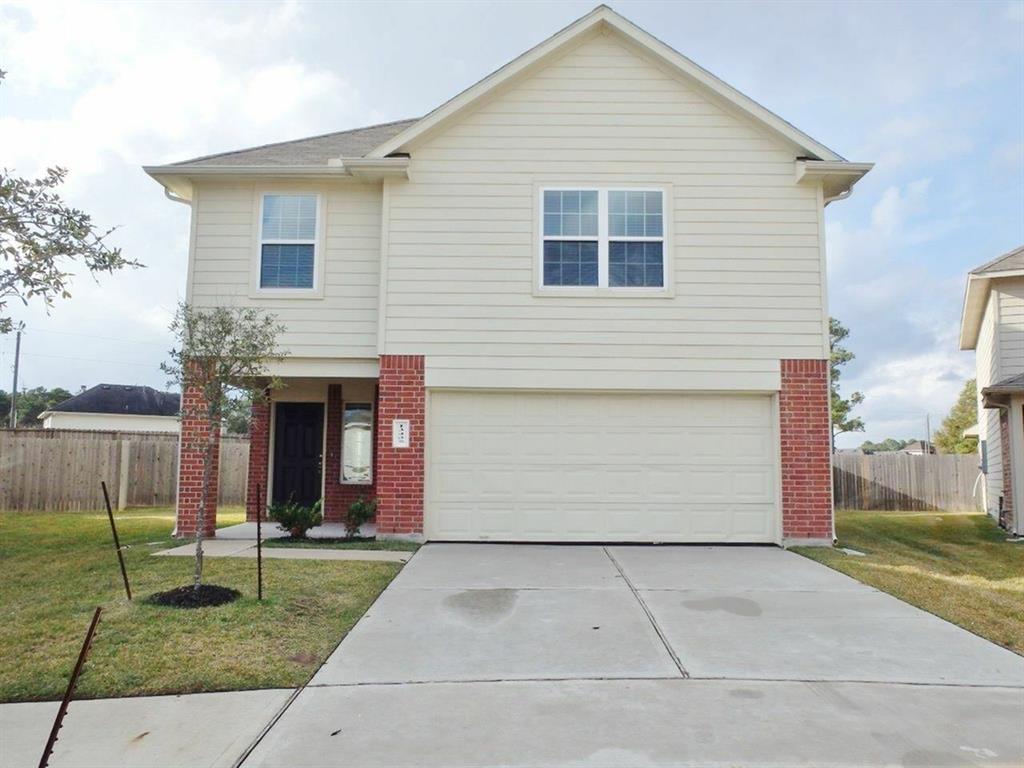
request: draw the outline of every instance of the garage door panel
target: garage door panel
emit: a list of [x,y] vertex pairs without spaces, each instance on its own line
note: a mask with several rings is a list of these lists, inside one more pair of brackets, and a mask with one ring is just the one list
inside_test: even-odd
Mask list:
[[772,402],[769,396],[551,393],[432,392],[429,420],[427,531],[432,538],[463,540],[668,541],[773,541],[777,533],[775,444]]

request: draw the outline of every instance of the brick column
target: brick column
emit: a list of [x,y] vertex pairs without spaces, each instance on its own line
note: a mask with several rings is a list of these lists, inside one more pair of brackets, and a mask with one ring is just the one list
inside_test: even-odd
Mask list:
[[212,460],[210,484],[208,490],[204,536],[215,537],[218,490],[220,441],[219,434],[219,425],[212,425],[205,415],[206,403],[199,388],[187,386],[183,392],[179,442],[179,460],[175,535],[179,537],[195,537],[199,508],[202,493],[203,461],[206,445],[212,427],[217,433]]
[[822,543],[831,543],[833,531],[830,402],[827,360],[781,360],[781,388],[779,396],[782,485],[783,538],[788,544],[799,543],[800,539]]
[[999,408],[1002,475],[1002,506],[999,524],[1009,531],[1014,530],[1013,475],[1013,467],[1011,445],[1011,425],[1010,414],[1006,408]]
[[[269,399],[262,402],[256,402],[251,405],[249,435],[250,439],[246,496],[246,521],[255,522],[259,513],[266,520],[266,511],[268,488],[269,451],[271,403]],[[258,510],[257,486],[259,487],[264,510]]]
[[[420,536],[423,532],[425,417],[424,356],[383,355],[380,359],[377,422],[377,469],[376,486],[378,503],[377,524],[378,535]],[[411,429],[409,448],[392,448],[392,422],[395,418],[409,420]]]

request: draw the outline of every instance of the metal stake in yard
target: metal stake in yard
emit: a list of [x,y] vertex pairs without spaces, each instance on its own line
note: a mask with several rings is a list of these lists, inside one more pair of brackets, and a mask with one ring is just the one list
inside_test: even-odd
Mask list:
[[257,567],[258,589],[258,600],[262,602],[262,575],[261,534],[261,521],[263,508],[262,501],[262,491],[261,484],[257,483],[256,488],[256,506],[257,518],[256,522],[257,528]]
[[58,738],[58,733],[61,727],[77,685],[78,679],[83,668],[99,622],[102,609],[98,606],[95,611],[77,660],[74,667],[39,764],[39,768],[46,768],[54,746]]
[[101,485],[105,501],[106,508],[113,536],[114,544],[118,557],[128,601],[132,601],[132,597],[122,550],[120,544],[108,492],[105,481],[101,481]]

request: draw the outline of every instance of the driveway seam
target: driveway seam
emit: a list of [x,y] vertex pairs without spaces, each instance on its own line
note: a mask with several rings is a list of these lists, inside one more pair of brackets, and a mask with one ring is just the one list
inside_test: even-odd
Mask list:
[[641,607],[667,652],[683,678],[689,678],[690,676],[656,620],[652,612],[647,605],[642,596],[626,574],[622,567],[611,553],[607,547],[601,547],[604,553],[615,567]]

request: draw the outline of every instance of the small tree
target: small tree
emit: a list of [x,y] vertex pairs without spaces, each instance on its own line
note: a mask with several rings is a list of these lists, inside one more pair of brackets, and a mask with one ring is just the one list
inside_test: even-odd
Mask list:
[[243,392],[255,403],[264,400],[271,389],[281,386],[280,381],[268,375],[267,363],[283,358],[286,353],[278,349],[277,338],[284,329],[274,317],[254,308],[220,307],[201,309],[180,303],[170,327],[178,344],[170,352],[170,361],[161,365],[162,370],[173,378],[184,393],[192,392],[199,395],[200,405],[195,405],[183,395],[181,417],[204,419],[210,425],[206,438],[188,449],[202,452],[202,487],[197,519],[194,589],[198,593],[201,587],[203,558],[203,534],[207,513],[207,501],[212,475],[214,450],[219,439],[219,426],[232,398]]
[[977,451],[978,441],[976,437],[964,437],[964,430],[978,422],[976,379],[970,379],[965,384],[956,402],[943,422],[941,428],[935,433],[933,441],[940,453],[956,453],[969,454]]
[[849,432],[863,432],[865,428],[863,420],[859,417],[852,417],[851,413],[855,407],[864,401],[863,393],[855,392],[845,399],[839,393],[839,382],[841,375],[841,367],[854,359],[855,355],[840,344],[848,337],[850,331],[834,318],[829,319],[830,346],[830,403],[832,427],[832,440],[834,449],[835,439],[838,435]]
[[[0,168],[0,335],[8,333],[14,328],[14,322],[7,314],[7,306],[11,298],[26,305],[30,299],[37,298],[50,308],[56,298],[69,298],[72,273],[67,269],[77,260],[90,274],[111,273],[125,267],[140,267],[140,263],[125,258],[119,248],[110,248],[105,241],[112,230],[103,231],[96,228],[87,212],[67,205],[56,191],[66,178],[67,169],[52,166],[41,179],[20,178],[7,168]],[[6,74],[0,70],[0,82]]]

